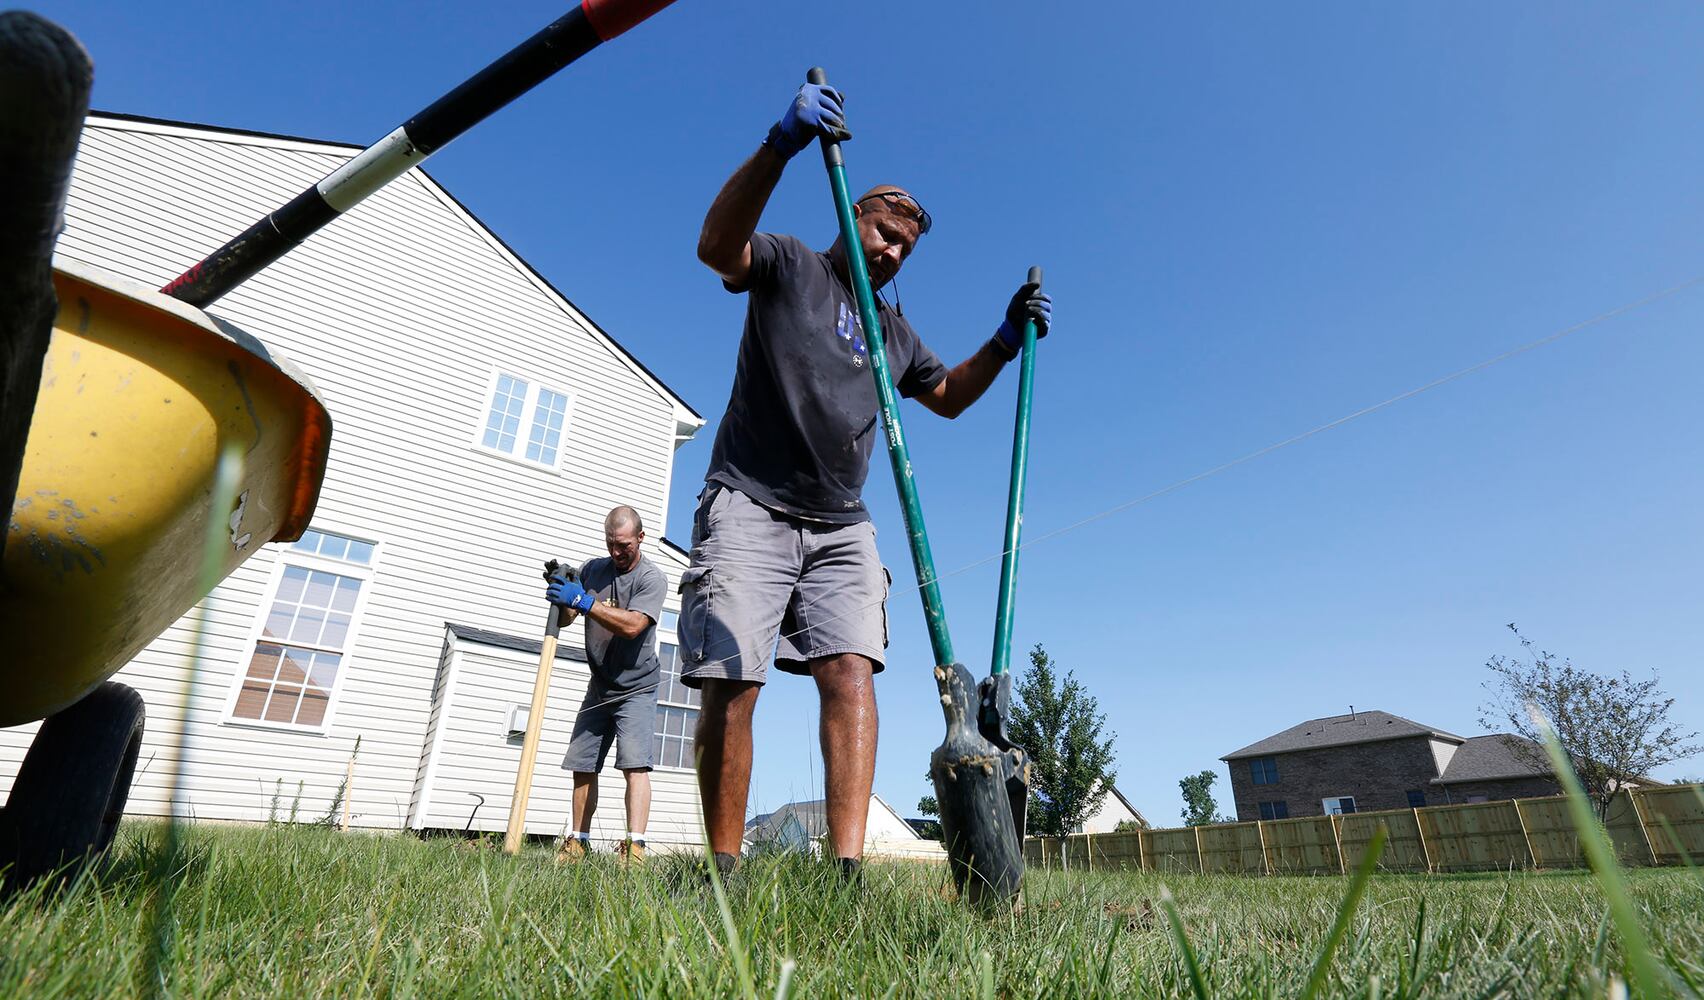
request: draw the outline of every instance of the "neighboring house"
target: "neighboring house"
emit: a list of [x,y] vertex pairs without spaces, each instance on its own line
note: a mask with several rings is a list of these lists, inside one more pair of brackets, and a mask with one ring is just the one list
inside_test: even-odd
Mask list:
[[[789,802],[772,812],[753,817],[746,825],[745,840],[755,848],[773,847],[814,853],[817,840],[827,835],[825,800]],[[903,817],[876,794],[871,794],[866,829],[866,850],[915,844],[924,840]]]
[[1228,764],[1238,820],[1275,819],[1559,794],[1560,789],[1548,769],[1531,762],[1511,749],[1521,738],[1507,734],[1465,738],[1380,711],[1367,711],[1306,721],[1220,758]]
[[1094,834],[1114,832],[1120,823],[1132,823],[1141,829],[1148,829],[1152,826],[1145,818],[1122,794],[1115,786],[1109,786],[1107,792],[1096,812],[1085,820],[1078,832]]
[[[524,725],[546,613],[541,561],[603,554],[602,518],[612,505],[632,504],[647,522],[646,553],[671,580],[661,651],[673,663],[674,589],[686,556],[663,541],[674,453],[705,421],[425,174],[412,169],[211,308],[308,371],[336,422],[322,496],[310,531],[298,544],[265,546],[115,676],[143,692],[150,716],[129,812],[165,814],[173,748],[188,735],[182,814],[208,820],[259,821],[294,808],[300,819],[325,813],[342,780],[357,736],[362,738],[351,791],[354,826],[502,830],[520,751],[514,727]],[[84,130],[57,253],[158,286],[358,152],[346,145],[94,114]],[[699,826],[689,744],[698,701],[670,676],[658,720],[653,840],[697,843]],[[563,630],[527,830],[552,835],[565,824],[570,780],[559,760],[587,675],[579,626]],[[7,792],[35,725],[0,731],[0,793]],[[621,777],[606,772],[597,835],[614,839],[623,830]],[[179,700],[196,620],[202,621],[201,671],[186,715]]]

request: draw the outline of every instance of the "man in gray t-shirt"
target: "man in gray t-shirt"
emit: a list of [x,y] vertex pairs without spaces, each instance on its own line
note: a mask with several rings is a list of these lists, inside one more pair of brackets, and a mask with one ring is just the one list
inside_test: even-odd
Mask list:
[[631,507],[619,506],[605,518],[607,557],[588,560],[580,570],[578,582],[555,582],[546,590],[549,601],[580,612],[585,620],[585,647],[591,675],[562,766],[573,773],[573,833],[564,841],[561,856],[570,860],[586,854],[597,797],[597,779],[613,741],[617,746],[616,766],[625,776],[628,831],[620,850],[631,860],[642,859],[651,797],[649,773],[654,764],[655,719],[660,667],[655,644],[655,626],[661,615],[667,586],[663,574],[639,552],[645,535],[639,515]]
[[[748,302],[732,391],[716,437],[694,525],[690,568],[681,577],[683,683],[703,690],[696,744],[703,809],[718,867],[730,868],[740,848],[752,758],[751,717],[772,651],[779,670],[813,677],[819,692],[828,835],[846,873],[856,873],[863,846],[877,746],[873,675],[884,666],[887,581],[861,494],[881,428],[865,333],[848,276],[848,248],[839,242],[822,252],[793,237],[755,231],[788,159],[823,135],[847,139],[838,92],[807,83],[757,151],[727,181],[707,213],[698,248],[699,258]],[[889,365],[900,394],[953,419],[980,397],[1021,348],[1025,321],[1046,333],[1052,302],[1036,285],[1025,284],[1013,295],[998,331],[969,358],[950,370],[921,340],[896,308],[877,306]],[[872,188],[853,205],[860,247],[876,289],[891,281],[932,221],[915,198],[896,186]]]

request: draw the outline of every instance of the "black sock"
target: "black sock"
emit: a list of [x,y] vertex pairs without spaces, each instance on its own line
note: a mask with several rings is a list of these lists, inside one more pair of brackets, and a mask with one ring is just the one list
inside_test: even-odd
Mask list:
[[714,852],[714,860],[719,876],[726,877],[732,873],[737,863],[737,856],[730,853]]
[[839,871],[843,881],[853,885],[862,885],[862,858],[854,858],[840,857],[838,861]]

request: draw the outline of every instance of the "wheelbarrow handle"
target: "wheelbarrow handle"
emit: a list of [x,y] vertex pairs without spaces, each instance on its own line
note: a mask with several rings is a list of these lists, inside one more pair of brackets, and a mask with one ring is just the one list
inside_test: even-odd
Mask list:
[[[885,341],[858,233],[839,143],[823,135],[820,141],[839,220],[841,238],[871,363],[887,442],[887,448],[905,520],[911,555],[922,595],[925,616],[936,666],[955,663],[944,607],[900,417],[897,398],[885,351]],[[820,66],[809,70],[806,81],[818,85],[827,84],[827,74]]]
[[[1032,387],[1038,331],[1033,319],[1024,323],[1008,503],[990,676],[998,677],[1009,672],[1010,644],[1015,606],[1016,581],[1026,482]],[[1033,265],[1028,271],[1027,284],[1042,285],[1042,268]]]
[[164,286],[162,292],[198,307],[207,306],[278,259],[329,222],[472,127],[585,54],[668,6],[674,0],[583,0],[576,7],[480,71],[335,170]]

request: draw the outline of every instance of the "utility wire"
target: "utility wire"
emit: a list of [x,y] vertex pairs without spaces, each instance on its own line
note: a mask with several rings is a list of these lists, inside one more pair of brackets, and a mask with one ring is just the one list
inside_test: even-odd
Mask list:
[[[1023,542],[1016,548],[1021,551],[1059,537],[1273,453],[1500,363],[1553,343],[1573,334],[1704,284],[1704,274],[1681,283],[1626,303],[1592,317],[1390,397],[1142,495],[1096,512],[1069,524]],[[1006,549],[943,573],[936,573],[935,581],[949,579],[1004,558]],[[886,601],[871,603],[814,623],[815,627],[882,606]],[[721,644],[749,638],[765,638],[770,634],[768,628],[721,639]],[[725,657],[693,664],[700,668],[719,665],[733,658]],[[808,630],[800,630],[779,635],[778,639],[793,638]],[[931,581],[920,581],[916,589],[921,590]]]

